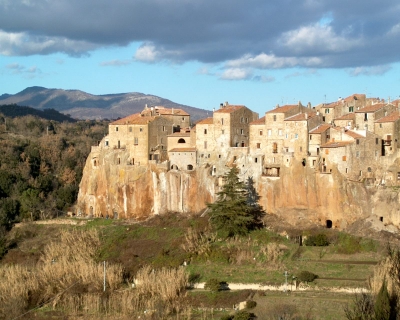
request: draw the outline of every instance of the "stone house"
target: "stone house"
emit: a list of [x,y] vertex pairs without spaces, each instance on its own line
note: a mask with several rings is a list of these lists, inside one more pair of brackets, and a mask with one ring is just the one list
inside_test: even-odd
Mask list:
[[195,145],[195,137],[191,133],[190,129],[183,129],[179,132],[176,132],[168,136],[168,156],[171,170],[189,170],[187,171],[195,170],[197,166],[196,164],[197,160],[197,153]]
[[103,148],[110,148],[115,150],[113,160],[117,165],[121,164],[128,165],[146,165],[153,161],[159,162],[167,160],[167,136],[176,131],[179,131],[181,126],[188,126],[190,122],[190,116],[182,110],[178,109],[173,110],[160,107],[146,108],[140,113],[134,114],[115,121],[109,124],[109,134],[103,139],[104,143]]
[[373,132],[375,128],[374,122],[386,116],[391,113],[395,110],[395,106],[393,104],[377,103],[359,109],[355,111],[356,116],[355,121],[355,126],[357,130],[367,130]]
[[232,161],[235,156],[234,153],[240,149],[248,149],[250,139],[249,132],[249,124],[258,118],[258,114],[252,111],[243,105],[231,105],[227,102],[220,105],[220,109],[215,111],[212,118],[205,119],[197,123],[195,127],[196,141],[196,148],[198,152],[198,163],[215,162],[230,156]]
[[318,168],[320,157],[320,152],[321,146],[327,143],[330,139],[330,135],[331,125],[327,124],[320,124],[315,128],[310,130],[309,133],[308,159],[309,165],[314,168]]

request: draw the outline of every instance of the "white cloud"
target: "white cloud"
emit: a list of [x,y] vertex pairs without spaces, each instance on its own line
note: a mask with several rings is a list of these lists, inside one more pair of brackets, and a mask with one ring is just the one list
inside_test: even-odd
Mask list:
[[298,65],[310,67],[316,67],[322,64],[322,60],[320,58],[316,57],[299,58],[295,57],[277,57],[273,54],[267,54],[263,53],[256,56],[253,56],[249,54],[245,55],[241,58],[233,60],[231,60],[226,63],[226,67],[231,68],[239,68],[248,67],[260,69],[269,69],[288,68],[298,66]]
[[373,76],[382,75],[389,71],[392,67],[388,65],[379,65],[381,66],[363,67],[358,67],[351,69],[347,71],[349,75],[354,76]]
[[120,60],[116,59],[118,60],[105,61],[100,63],[100,66],[123,66],[131,64],[133,62],[130,60]]
[[135,59],[142,62],[152,63],[161,60],[161,55],[160,53],[153,44],[149,43],[144,44],[138,48],[134,56]]
[[246,80],[251,78],[252,77],[252,73],[250,70],[239,68],[228,68],[230,69],[226,69],[220,76],[220,79],[227,80]]
[[341,35],[336,34],[331,26],[318,23],[316,24],[307,26],[303,26],[295,30],[284,33],[279,41],[284,46],[297,53],[310,52],[310,49],[314,49],[319,52],[323,51],[332,52],[344,52],[358,46],[362,45],[362,39],[351,39]]

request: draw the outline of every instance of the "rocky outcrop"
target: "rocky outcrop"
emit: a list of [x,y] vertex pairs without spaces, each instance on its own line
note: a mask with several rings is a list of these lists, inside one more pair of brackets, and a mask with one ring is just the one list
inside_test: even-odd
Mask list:
[[[222,181],[212,171],[213,167],[208,164],[202,164],[194,171],[182,171],[168,170],[170,164],[166,163],[159,165],[153,163],[147,166],[113,164],[109,159],[113,151],[98,150],[89,156],[84,171],[78,198],[77,214],[109,217],[144,219],[152,215],[174,211],[186,214],[200,212],[206,208],[206,203],[213,201]],[[245,158],[237,160],[238,167],[242,170],[242,179],[249,175],[253,175],[260,198],[260,203],[267,213],[273,213],[283,218],[293,225],[307,221],[322,225],[331,223],[334,228],[343,229],[354,221],[374,215],[387,224],[400,225],[400,200],[397,187],[367,186],[363,181],[352,181],[345,178],[335,169],[330,174],[322,174],[307,166],[303,166],[301,162],[292,162],[290,166],[280,168],[279,177],[268,177],[242,164]],[[96,157],[98,165],[93,165],[92,157]]]

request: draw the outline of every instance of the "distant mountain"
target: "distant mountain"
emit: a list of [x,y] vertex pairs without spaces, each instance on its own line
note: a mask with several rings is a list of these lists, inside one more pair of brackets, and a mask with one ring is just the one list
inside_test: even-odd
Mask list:
[[131,93],[110,94],[102,95],[93,95],[82,91],[76,90],[48,89],[43,87],[34,86],[36,87],[29,87],[15,95],[5,94],[0,95],[0,105],[5,104],[15,104],[27,106],[40,110],[53,109],[68,115],[76,119],[114,119],[124,117],[128,115],[142,111],[146,104],[149,106],[163,106],[169,108],[179,108],[184,110],[190,114],[192,121],[194,121],[208,117],[211,112],[201,109],[179,104],[160,97],[135,92]]
[[30,107],[23,106],[19,106],[15,104],[7,105],[0,105],[0,114],[4,115],[4,116],[13,118],[16,117],[20,117],[30,115],[36,116],[44,119],[57,121],[60,122],[76,122],[76,120],[67,115],[61,113],[53,109],[38,110]]

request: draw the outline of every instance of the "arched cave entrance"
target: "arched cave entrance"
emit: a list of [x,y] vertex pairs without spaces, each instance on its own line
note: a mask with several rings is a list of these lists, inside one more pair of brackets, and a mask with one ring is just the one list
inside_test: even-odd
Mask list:
[[326,228],[330,228],[328,229],[332,228],[332,221],[330,220],[326,220]]
[[181,137],[178,141],[178,143],[186,143],[184,139],[182,138]]
[[189,164],[188,166],[187,164],[187,170],[193,170],[193,165]]

